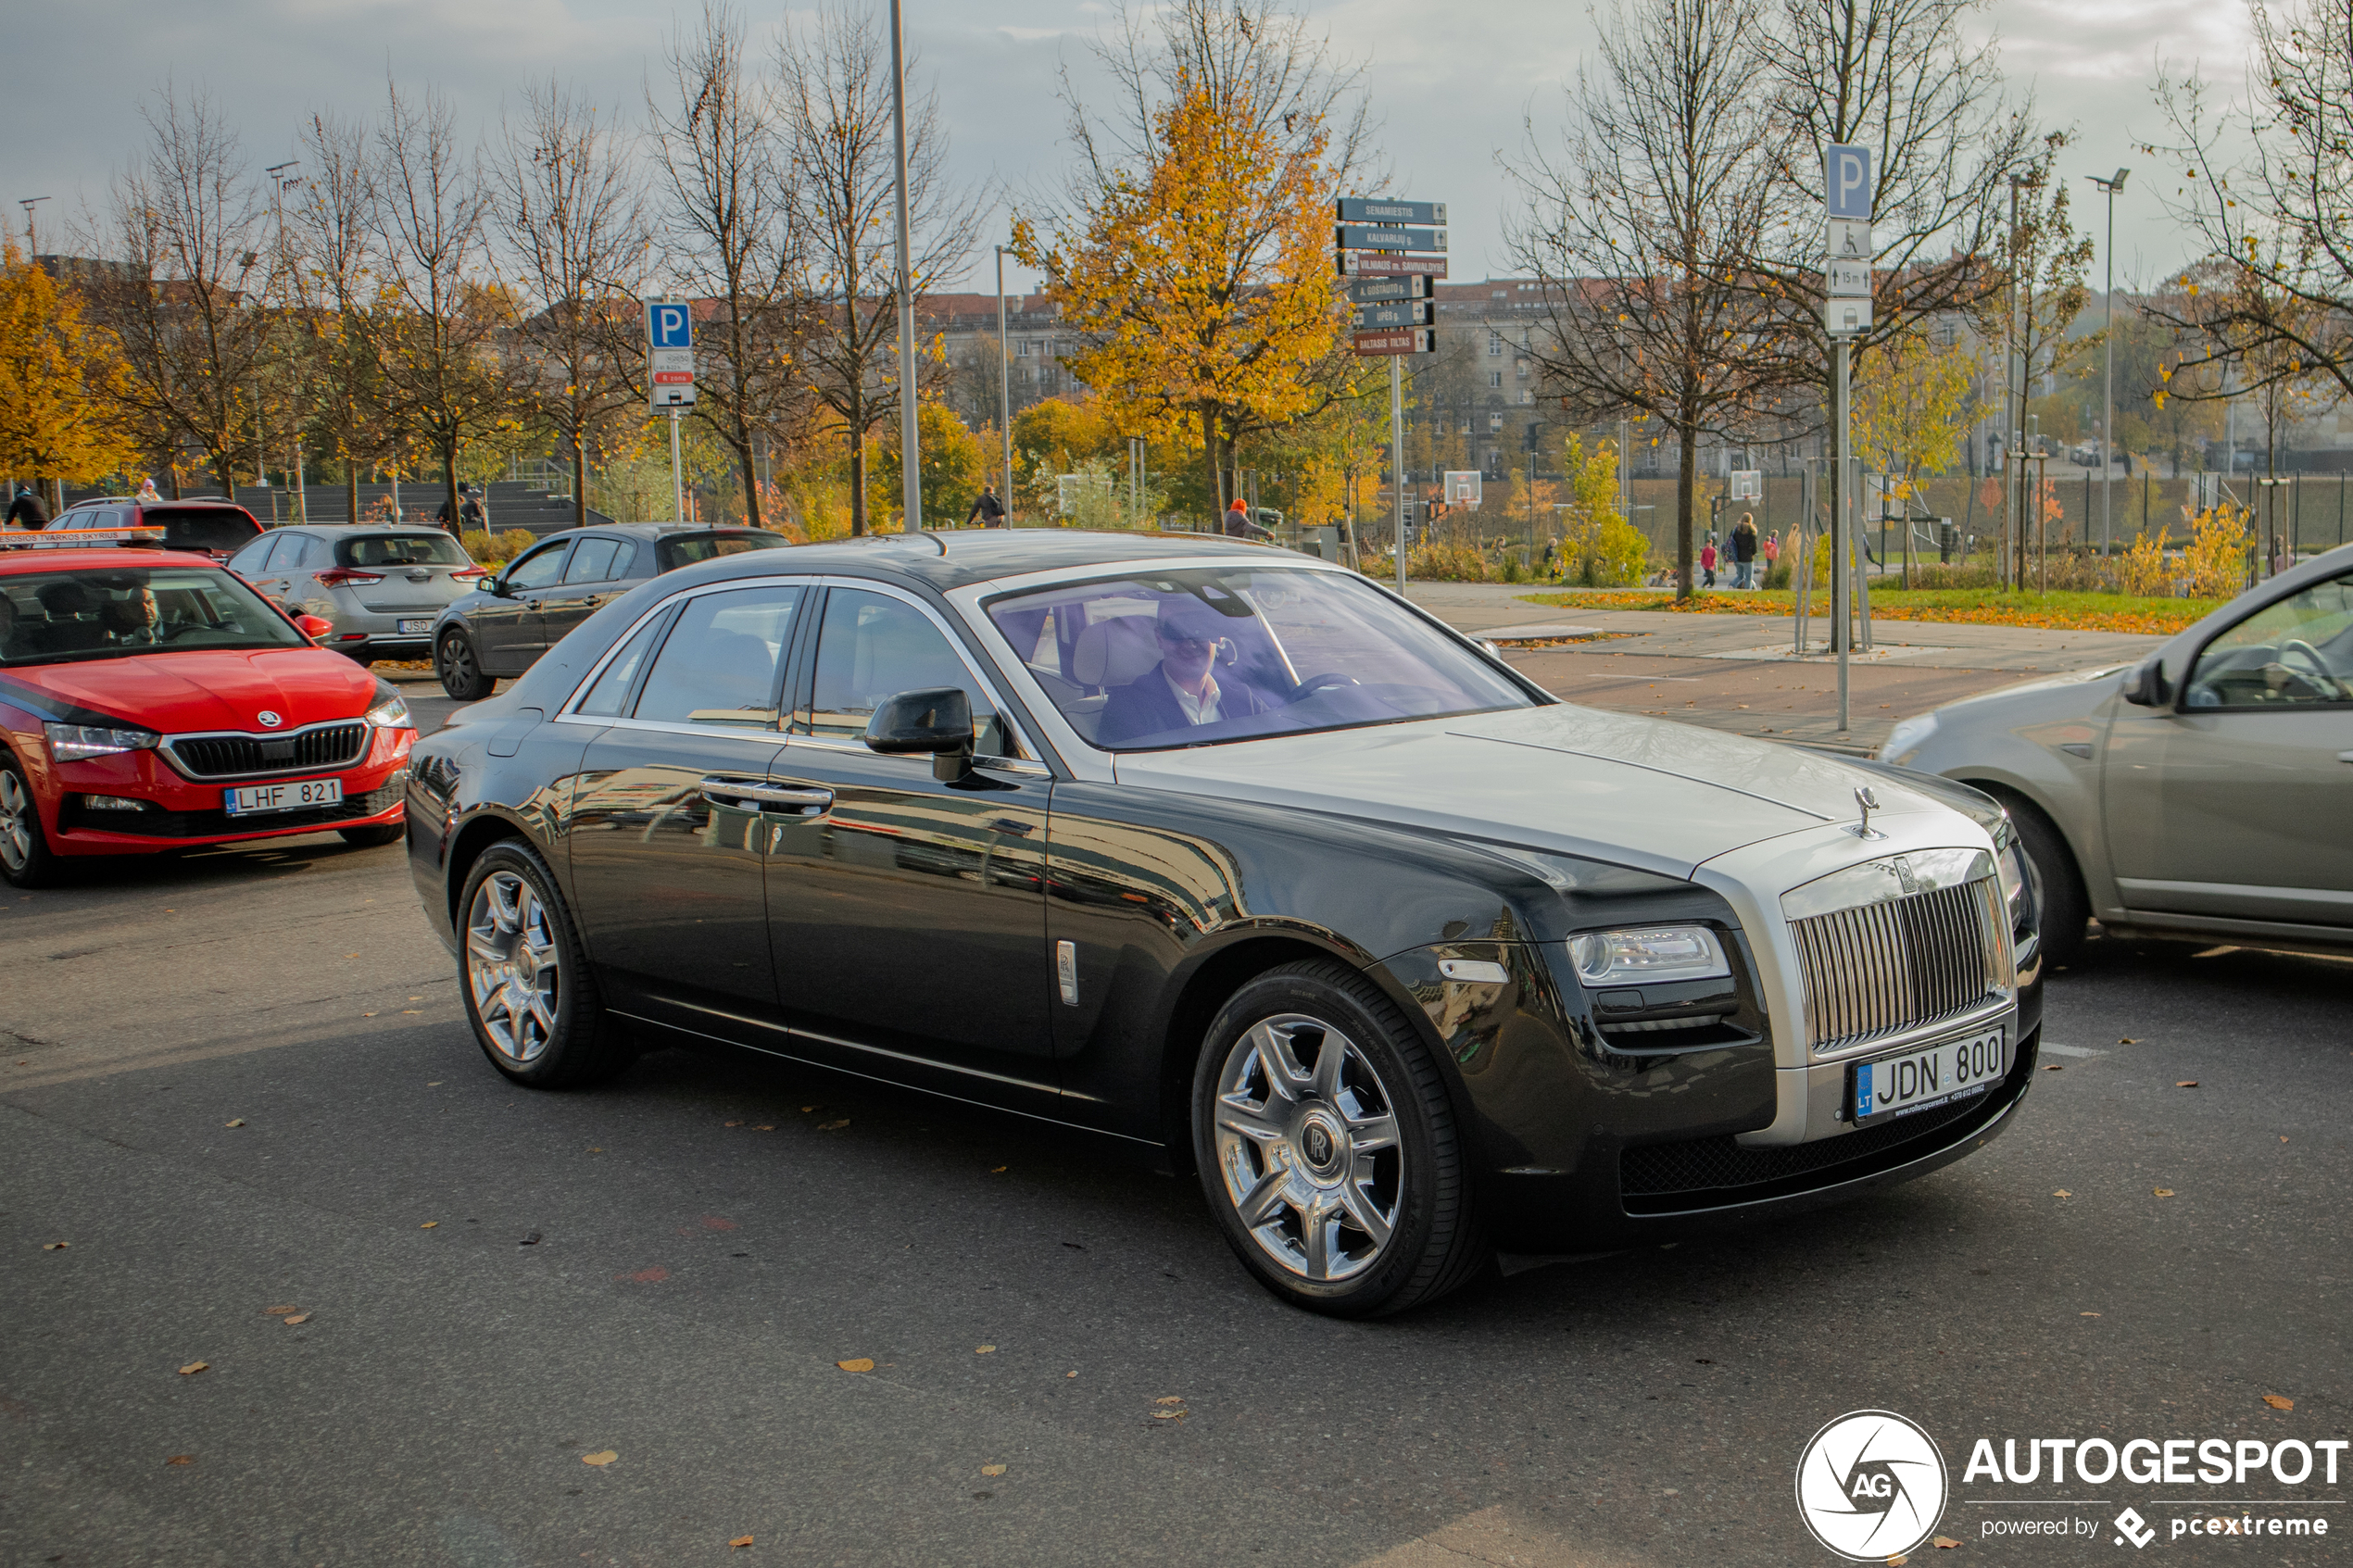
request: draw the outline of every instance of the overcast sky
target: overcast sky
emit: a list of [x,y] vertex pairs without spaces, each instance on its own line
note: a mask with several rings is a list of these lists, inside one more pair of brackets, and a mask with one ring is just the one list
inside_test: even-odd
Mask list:
[[[365,110],[381,98],[387,70],[407,85],[433,82],[485,127],[522,80],[557,71],[609,103],[637,110],[668,28],[698,8],[629,0],[82,0],[39,6],[11,6],[7,133],[0,143],[0,195],[57,197],[40,210],[44,243],[76,204],[94,206],[142,135],[134,102],[170,79],[210,93],[226,107],[257,167],[292,157],[296,129],[315,106]],[[1310,11],[1342,50],[1363,57],[1397,194],[1449,202],[1455,279],[1507,270],[1499,237],[1505,194],[1494,154],[1518,148],[1529,113],[1543,130],[1559,126],[1562,93],[1593,36],[1585,13],[1551,0],[1493,0],[1441,8],[1421,0],[1310,0]],[[2074,126],[2081,139],[2061,168],[2073,177],[2133,165],[2137,175],[2117,207],[2118,282],[2152,276],[2182,260],[2181,243],[2156,203],[2158,171],[2134,144],[2163,137],[2150,91],[2159,65],[2193,66],[2233,89],[2243,79],[2247,28],[2243,0],[1993,0],[1982,21],[2002,39],[2002,59],[2015,89],[2035,93],[2046,122]],[[1058,61],[1080,64],[1106,6],[1092,0],[905,0],[910,42],[937,82],[960,169],[1017,187],[1049,180],[1068,156],[1055,91]],[[753,25],[767,30],[790,8],[771,0],[749,0]],[[2078,178],[2079,212],[2097,227],[2097,192]],[[963,285],[988,290],[985,248]]]

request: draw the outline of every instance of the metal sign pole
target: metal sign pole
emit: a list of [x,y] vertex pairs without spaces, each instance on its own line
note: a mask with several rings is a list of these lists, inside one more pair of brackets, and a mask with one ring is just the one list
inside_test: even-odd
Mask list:
[[671,453],[673,461],[673,521],[682,523],[686,521],[684,504],[683,474],[680,438],[680,413],[673,407],[669,412]]
[[1830,341],[1834,370],[1833,431],[1837,454],[1832,473],[1831,520],[1831,625],[1833,648],[1837,659],[1838,729],[1842,734],[1850,729],[1849,674],[1849,598],[1847,508],[1848,470],[1845,450],[1850,417],[1850,360],[1848,341],[1835,336]]
[[895,151],[896,284],[898,310],[903,530],[912,533],[923,528],[914,307],[911,258],[909,177],[904,97],[903,26],[900,0],[891,0],[888,18],[891,30],[892,109]]
[[1403,458],[1402,370],[1400,358],[1393,356],[1390,358],[1390,421],[1393,512],[1394,517],[1396,551],[1396,589],[1401,597],[1405,596],[1407,587],[1405,526],[1404,471]]

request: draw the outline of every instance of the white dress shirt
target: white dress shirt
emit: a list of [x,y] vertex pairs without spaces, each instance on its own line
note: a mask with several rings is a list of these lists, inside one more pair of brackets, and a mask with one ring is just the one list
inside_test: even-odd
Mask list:
[[1175,696],[1189,724],[1198,726],[1216,721],[1219,717],[1219,690],[1213,676],[1204,676],[1204,691],[1199,698],[1171,678],[1164,667],[1160,671]]

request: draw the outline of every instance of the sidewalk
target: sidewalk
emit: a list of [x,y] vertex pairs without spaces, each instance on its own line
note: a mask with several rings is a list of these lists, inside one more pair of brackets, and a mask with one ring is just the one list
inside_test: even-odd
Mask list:
[[1544,585],[1413,583],[1408,596],[1462,631],[1484,633],[1591,631],[1593,640],[1515,650],[1505,646],[1505,658],[1555,694],[1581,704],[1636,711],[1744,734],[1860,749],[1878,745],[1897,719],[2039,675],[2131,664],[2163,642],[2156,636],[1976,624],[1874,621],[1872,653],[1849,659],[1850,731],[1836,728],[1836,664],[1824,648],[1828,621],[1818,615],[1809,627],[1816,647],[1804,659],[1793,657],[1794,618],[1568,608],[1528,603],[1523,596],[1563,592]]

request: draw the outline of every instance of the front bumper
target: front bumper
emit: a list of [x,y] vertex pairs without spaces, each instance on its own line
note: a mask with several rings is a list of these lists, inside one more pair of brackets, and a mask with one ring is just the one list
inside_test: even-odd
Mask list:
[[[345,766],[215,781],[189,779],[153,749],[49,765],[38,802],[52,850],[61,856],[103,856],[153,853],[203,845],[234,843],[402,821],[408,760],[415,731],[379,729],[358,761]],[[224,791],[233,786],[339,778],[344,798],[333,807],[232,818],[223,808]],[[138,809],[93,806],[91,797],[139,801]]]

